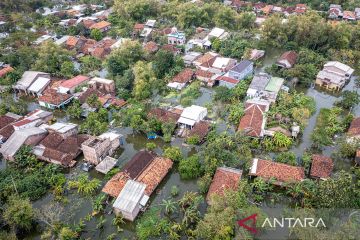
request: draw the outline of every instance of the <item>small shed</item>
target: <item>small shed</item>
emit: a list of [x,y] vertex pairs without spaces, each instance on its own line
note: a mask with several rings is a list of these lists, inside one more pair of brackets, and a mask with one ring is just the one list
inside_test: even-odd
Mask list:
[[117,161],[117,160],[109,156],[106,157],[106,158],[97,165],[95,169],[99,172],[106,174],[116,165]]
[[114,211],[117,215],[121,213],[124,218],[131,221],[134,221],[139,212],[141,208],[140,202],[144,196],[145,192],[146,185],[142,183],[132,180],[128,180],[124,187],[115,201],[113,205]]

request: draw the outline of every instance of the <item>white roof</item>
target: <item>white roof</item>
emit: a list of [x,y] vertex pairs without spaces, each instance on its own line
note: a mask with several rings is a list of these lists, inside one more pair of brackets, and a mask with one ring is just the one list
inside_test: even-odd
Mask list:
[[98,137],[102,139],[109,138],[110,140],[111,141],[112,141],[122,136],[122,135],[115,132],[106,132],[102,134]]
[[166,85],[171,88],[173,88],[179,90],[183,89],[185,87],[185,83],[171,82]]
[[113,49],[121,47],[121,45],[125,42],[131,40],[128,38],[121,38],[118,40],[112,45],[111,46],[110,48]]
[[178,123],[185,124],[185,125],[194,126],[196,122],[195,120],[190,119],[182,117],[181,116],[178,120]]
[[215,37],[219,38],[221,35],[225,33],[225,30],[220,28],[214,27],[216,28],[213,28],[209,34],[209,36]]
[[4,21],[0,21],[0,25],[6,24],[6,22]]
[[254,158],[252,164],[250,171],[251,174],[256,174],[258,159],[256,158]]
[[55,123],[47,127],[47,129],[56,131],[57,132],[61,133],[65,133],[70,130],[76,128],[77,128],[77,124],[69,123],[62,123],[59,122]]
[[109,156],[106,157],[106,158],[97,165],[95,169],[99,172],[106,174],[116,165],[117,161],[117,160]]
[[231,60],[231,58],[219,57],[217,57],[212,65],[212,67],[218,68],[220,69],[227,66]]
[[144,28],[141,33],[140,36],[145,37],[149,35],[152,31],[153,29],[148,27],[144,27]]
[[146,206],[147,203],[149,199],[149,196],[145,195],[144,195],[141,200],[140,203],[141,206]]
[[155,26],[156,20],[149,20],[144,24],[147,26],[154,27]]
[[105,84],[110,84],[114,83],[114,81],[109,79],[102,78],[96,77],[92,78],[91,81],[92,81]]
[[40,74],[46,74],[48,73],[33,71],[25,71],[22,76],[20,80],[17,83],[15,87],[19,89],[21,89],[26,90],[33,82],[36,77]]
[[179,120],[179,122],[181,118],[184,118],[196,121],[197,120],[198,120],[200,115],[204,113],[207,113],[207,109],[204,107],[199,106],[195,105],[193,105],[189,107],[186,107],[183,111]]
[[353,69],[349,66],[340,62],[336,61],[331,61],[327,62],[324,66],[325,67],[335,67],[341,70],[350,74],[352,74],[354,71],[354,69]]
[[132,180],[128,180],[124,187],[115,201],[113,205],[113,207],[120,210],[120,211],[131,212],[138,206],[144,194],[146,186],[145,184]]
[[64,36],[59,39],[55,41],[56,46],[57,45],[61,45],[66,42],[69,38],[71,36]]
[[48,35],[44,35],[40,37],[33,43],[37,44],[41,44],[43,42],[52,38],[52,36]]
[[36,93],[38,93],[42,92],[43,89],[50,83],[50,79],[48,78],[41,77],[37,78],[37,79],[28,89],[28,91]]

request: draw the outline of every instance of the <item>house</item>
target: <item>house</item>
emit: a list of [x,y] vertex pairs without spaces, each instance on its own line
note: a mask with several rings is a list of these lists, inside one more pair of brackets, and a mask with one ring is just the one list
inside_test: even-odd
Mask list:
[[360,139],[360,117],[357,117],[353,119],[347,132],[348,141],[352,142]]
[[188,52],[182,57],[184,61],[184,64],[189,67],[193,65],[194,61],[198,58],[202,56],[202,54],[198,52]]
[[351,11],[344,11],[343,14],[343,19],[346,20],[350,21],[354,21],[356,20],[356,16],[355,12]]
[[210,64],[210,67],[208,69],[206,65],[202,65],[201,68],[201,69],[210,71],[214,73],[219,74],[225,73],[227,72],[235,66],[237,62],[235,59],[217,56],[214,60],[213,62],[209,62],[206,64]]
[[75,93],[75,89],[80,86],[86,84],[87,84],[91,77],[80,75],[77,76],[68,80],[63,81],[60,85],[58,89],[59,92],[62,93]]
[[201,121],[206,117],[207,113],[207,109],[203,107],[195,105],[191,105],[193,106],[187,107],[185,108],[181,114],[180,117],[177,122],[181,127],[186,128],[190,128],[190,129],[194,127],[195,123],[197,123]]
[[144,29],[145,25],[140,23],[136,23],[133,28],[133,32],[132,33],[134,39],[135,37],[140,35],[140,34]]
[[273,184],[282,186],[283,184],[295,182],[299,182],[305,179],[304,167],[293,166],[286,164],[274,162],[270,160],[265,160],[254,158],[250,169],[249,176],[261,177],[265,180],[273,180]]
[[102,21],[97,23],[96,23],[92,25],[89,27],[92,31],[92,29],[97,29],[101,31],[103,33],[108,31],[109,29],[110,31],[111,25],[112,24],[106,21]]
[[176,27],[173,27],[170,34],[167,35],[168,39],[168,44],[179,45],[184,45],[186,43],[186,39],[185,34],[184,32],[178,31]]
[[253,62],[252,62],[248,60],[242,60],[241,62],[237,64],[228,71],[226,75],[229,77],[239,80],[242,80],[249,76],[253,74]]
[[53,38],[53,36],[49,35],[45,35],[47,34],[43,35],[38,38],[33,42],[35,45],[39,45],[49,40],[52,40]]
[[360,8],[355,8],[355,12],[354,10],[356,18],[358,21],[360,18]]
[[12,66],[5,64],[1,64],[0,62],[0,78],[3,78],[4,77],[9,73],[15,70],[11,67]]
[[213,39],[217,39],[224,40],[229,37],[229,33],[223,29],[216,27],[214,28],[210,31],[210,32],[207,37],[207,40],[211,41]]
[[126,41],[130,41],[130,39],[128,38],[118,38],[116,42],[110,46],[110,49],[113,50],[121,47]]
[[292,68],[296,62],[297,58],[297,53],[294,51],[286,51],[288,52],[284,52],[277,61],[276,64],[278,66],[284,68]]
[[267,5],[261,9],[261,13],[264,15],[269,15],[272,11],[274,7],[273,5]]
[[211,204],[211,197],[215,194],[222,196],[226,190],[230,189],[233,190],[237,190],[239,182],[240,182],[242,174],[242,170],[226,167],[218,167],[213,178],[206,197],[208,204]]
[[41,96],[44,91],[46,88],[50,83],[50,78],[40,77],[35,80],[35,81],[27,90],[28,93],[33,95],[36,96]]
[[103,93],[110,94],[114,94],[115,92],[115,84],[114,80],[107,79],[96,77],[94,77],[88,82],[89,88],[95,89]]
[[238,131],[244,131],[245,135],[252,137],[259,138],[263,137],[264,135],[266,121],[266,117],[265,113],[268,111],[269,107],[269,102],[262,100],[247,100],[245,103],[245,113],[243,117],[241,119],[238,127]]
[[265,73],[260,73],[256,75],[255,75],[247,91],[247,97],[251,98],[267,100],[271,103],[275,103],[276,100],[279,92],[282,88],[283,87],[284,79],[283,78],[273,77]]
[[194,77],[194,72],[193,70],[189,68],[186,68],[183,70],[175,76],[174,76],[172,80],[167,86],[174,89],[179,90],[183,89],[186,85],[192,81]]
[[117,164],[117,159],[113,158],[109,156],[108,156],[95,167],[96,171],[100,172],[104,174],[107,174],[114,166],[115,168],[116,162]]
[[173,55],[176,55],[174,56],[181,54],[182,50],[181,52],[181,49],[176,47],[176,46],[170,44],[166,44],[164,45],[160,48],[166,51],[170,51],[169,52],[173,53]]
[[317,154],[313,154],[312,157],[312,161],[310,173],[310,176],[314,178],[326,179],[329,178],[332,172],[334,165],[332,159],[329,157]]
[[147,22],[145,23],[145,27],[154,28],[155,28],[156,20],[152,20],[151,19],[147,20]]
[[239,82],[240,81],[232,77],[226,76],[228,75],[222,75],[224,76],[219,76],[214,80],[218,82],[219,82],[219,86],[224,86],[228,88],[234,88]]
[[195,123],[193,127],[190,130],[190,131],[183,132],[183,136],[185,136],[188,138],[194,137],[196,136],[201,144],[201,142],[202,142],[207,135],[210,130],[210,124],[208,121],[204,121],[202,120],[200,121]]
[[50,112],[39,109],[37,109],[29,113],[23,117],[19,118],[16,122],[12,123],[12,127],[13,126],[15,130],[19,130],[34,127],[36,127],[51,120],[53,118],[53,114]]
[[159,48],[157,44],[155,42],[151,41],[149,42],[147,42],[144,46],[144,50],[148,53],[153,53],[157,52]]
[[204,70],[200,69],[197,69],[195,73],[196,78],[207,85],[208,86],[212,86],[214,85],[216,80],[217,80],[218,75],[209,71]]
[[220,55],[214,52],[207,52],[202,56],[198,57],[193,63],[198,69],[207,70],[211,67],[217,56],[219,56]]
[[141,202],[142,200],[145,196],[145,191],[146,185],[142,183],[136,181],[130,180],[128,180],[119,195],[116,199],[113,205],[113,207],[115,214],[120,214],[126,219],[133,222],[140,211],[141,207]]
[[142,183],[146,185],[145,192],[145,196],[146,194],[149,198],[156,188],[161,182],[173,166],[173,163],[171,159],[160,157],[156,157],[136,179],[137,181]]
[[78,133],[78,126],[77,124],[69,123],[65,123],[57,122],[45,128],[49,132],[49,134],[54,133],[56,133],[63,138],[68,138],[66,137],[72,136]]
[[330,4],[329,11],[328,10],[329,16],[327,16],[331,19],[335,19],[342,18],[343,14],[342,8],[341,5],[334,4]]
[[15,91],[27,93],[28,88],[39,78],[42,77],[48,79],[50,79],[50,74],[42,72],[32,71],[25,71],[21,78],[16,84],[13,88],[14,88]]
[[346,81],[350,79],[354,71],[354,69],[353,69],[347,65],[344,64],[337,61],[330,61],[325,64],[323,70],[320,71],[317,76],[316,81],[315,83],[320,86],[324,87],[330,90],[339,90],[344,87]]
[[15,130],[11,124],[12,123],[18,120],[18,119],[22,117],[15,114],[9,113],[6,114],[1,116],[0,117],[0,144],[4,143],[11,135]]
[[0,152],[6,160],[14,160],[14,158],[18,150],[24,145],[29,145],[33,146],[38,144],[47,134],[47,131],[41,128],[37,127],[31,127],[22,129],[18,130],[15,130],[13,133],[5,143],[1,145]]
[[152,163],[157,156],[155,153],[144,150],[141,150],[134,155],[123,167],[121,171],[113,176],[105,185],[101,191],[111,196],[116,198],[124,187],[126,183],[129,179],[134,180],[144,171],[148,165]]
[[154,108],[150,110],[148,114],[148,118],[154,118],[163,123],[171,122],[176,123],[180,117],[181,113],[180,114],[170,110],[166,110],[162,108]]
[[249,53],[248,60],[253,61],[259,60],[261,58],[265,55],[265,51],[264,50],[252,49],[251,49]]
[[296,4],[295,10],[294,10],[296,14],[304,14],[307,10],[307,5],[305,4]]
[[73,167],[76,163],[76,159],[81,153],[81,144],[90,136],[83,134],[78,135],[77,130],[78,132],[77,125],[71,124],[60,124],[63,126],[58,125],[51,128],[54,129],[59,129],[59,131],[55,130],[51,130],[51,131],[38,145],[33,148],[33,152],[37,157],[38,159],[60,165],[64,167]]
[[85,161],[91,162],[89,163],[96,165],[97,165],[104,159],[108,156],[111,156],[114,152],[120,145],[120,140],[122,136],[122,135],[113,132],[109,132],[99,136],[100,137],[93,137],[95,136],[90,137],[87,141],[83,142],[81,146],[84,155]]
[[253,6],[253,11],[257,13],[261,13],[262,9],[266,6],[266,4],[262,2],[257,2],[259,3],[254,3]]
[[66,105],[69,104],[74,97],[74,96],[70,94],[64,93],[59,92],[54,89],[49,89],[45,91],[44,91],[42,95],[38,98],[39,105],[43,107],[51,109],[62,108]]

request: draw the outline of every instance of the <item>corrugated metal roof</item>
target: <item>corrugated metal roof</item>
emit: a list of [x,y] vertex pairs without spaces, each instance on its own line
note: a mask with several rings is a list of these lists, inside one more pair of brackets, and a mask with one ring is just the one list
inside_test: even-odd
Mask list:
[[142,183],[136,181],[130,180],[128,180],[126,184],[115,201],[113,205],[113,207],[122,211],[131,212],[136,208],[143,196],[145,191],[146,185]]
[[276,92],[276,93],[280,91],[281,87],[283,84],[284,80],[283,78],[273,77],[272,77],[268,83],[265,89],[267,91]]
[[50,79],[48,78],[40,77],[29,87],[28,91],[36,93],[41,93],[44,88],[50,83]]

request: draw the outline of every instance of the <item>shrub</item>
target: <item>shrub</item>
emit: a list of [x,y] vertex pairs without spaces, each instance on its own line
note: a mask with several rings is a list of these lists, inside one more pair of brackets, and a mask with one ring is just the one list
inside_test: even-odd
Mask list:
[[208,190],[211,184],[212,178],[210,174],[206,174],[200,178],[197,182],[198,187],[200,191],[200,193],[204,194],[207,193]]
[[192,179],[196,178],[200,176],[202,172],[201,167],[199,160],[200,160],[198,155],[194,155],[190,157],[182,160],[180,161],[179,168],[180,177],[183,179]]
[[175,162],[180,162],[183,157],[182,158],[182,154],[181,151],[179,147],[169,147],[164,150],[164,157],[168,158],[174,161]]
[[191,145],[196,145],[200,143],[200,139],[198,135],[194,135],[189,137],[186,139],[186,142]]
[[151,142],[147,143],[146,144],[146,149],[150,151],[154,150],[157,146],[156,145],[155,143]]

